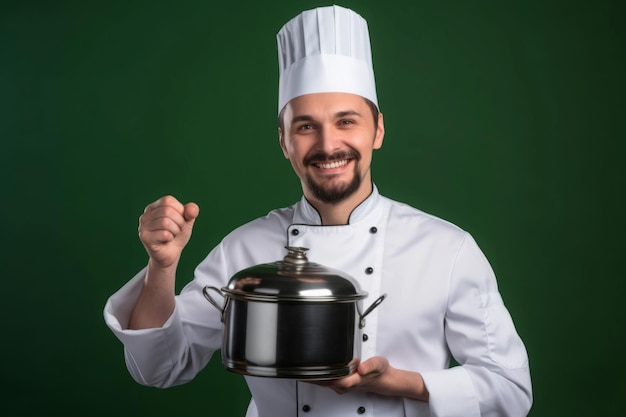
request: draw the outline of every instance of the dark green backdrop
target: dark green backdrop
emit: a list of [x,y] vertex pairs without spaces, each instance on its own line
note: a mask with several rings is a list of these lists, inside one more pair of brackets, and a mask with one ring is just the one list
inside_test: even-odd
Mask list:
[[[300,197],[299,183],[278,148],[276,129],[277,65],[275,34],[283,23],[303,9],[328,4],[311,1],[54,1],[4,1],[0,5],[0,147],[2,236],[0,271],[2,282],[2,415],[134,415],[157,416],[207,415],[216,406],[222,416],[243,416],[249,394],[241,377],[222,370],[217,357],[191,384],[166,390],[142,387],[132,381],[124,368],[121,345],[105,327],[101,314],[106,298],[143,266],[147,258],[136,235],[137,219],[146,204],[166,193],[199,203],[202,213],[182,262],[179,287],[191,277],[194,267],[227,231],[278,206],[289,205]],[[375,154],[373,174],[381,192],[456,223],[474,235],[498,274],[501,292],[528,347],[535,393],[532,417],[619,415],[624,394],[624,274],[619,265],[624,247],[623,192],[625,38],[622,1],[493,1],[347,0],[339,4],[354,8],[369,20],[379,98],[388,129],[383,149]]]

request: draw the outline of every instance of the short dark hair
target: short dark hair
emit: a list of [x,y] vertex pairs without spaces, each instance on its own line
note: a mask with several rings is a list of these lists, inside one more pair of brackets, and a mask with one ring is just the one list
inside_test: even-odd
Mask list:
[[[363,98],[370,109],[371,110],[374,122],[375,130],[378,128],[378,122],[379,110],[377,106],[372,101],[368,99],[363,97]],[[281,110],[278,116],[278,125],[280,129],[284,132],[284,122],[283,118],[284,114],[285,106]]]

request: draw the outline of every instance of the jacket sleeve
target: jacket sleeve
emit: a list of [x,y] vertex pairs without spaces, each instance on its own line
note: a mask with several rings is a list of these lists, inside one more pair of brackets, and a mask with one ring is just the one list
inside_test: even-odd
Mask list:
[[226,274],[226,268],[221,245],[214,249],[196,269],[194,280],[189,283],[176,298],[176,305],[173,313],[161,328],[130,330],[127,326],[132,310],[142,289],[145,273],[145,269],[140,272],[107,300],[104,311],[104,318],[107,325],[124,346],[124,354],[127,368],[134,380],[141,384],[163,388],[182,384],[192,379],[208,362],[215,351],[221,347],[222,333],[221,313],[202,296],[202,288],[206,285],[211,285],[221,288]]
[[502,300],[493,271],[487,260],[471,236],[466,235],[451,270],[448,302],[445,320],[445,337],[451,353],[460,366],[445,370],[426,372],[422,374],[430,395],[430,406],[432,417],[468,417],[472,416],[491,417],[514,417],[527,415],[533,402],[528,359],[525,347],[515,328],[511,317]]

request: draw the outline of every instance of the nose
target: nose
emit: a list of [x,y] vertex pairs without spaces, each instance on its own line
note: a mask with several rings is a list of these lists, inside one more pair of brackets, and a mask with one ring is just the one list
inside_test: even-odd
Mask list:
[[329,127],[324,126],[323,128],[319,129],[318,138],[318,145],[319,149],[329,155],[335,152],[341,148],[341,140],[339,132]]

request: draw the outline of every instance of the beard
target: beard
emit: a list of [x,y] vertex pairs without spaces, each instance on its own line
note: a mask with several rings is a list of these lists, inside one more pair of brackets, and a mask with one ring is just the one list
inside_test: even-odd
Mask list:
[[318,162],[331,162],[335,160],[347,159],[351,159],[355,161],[354,166],[354,171],[352,180],[348,182],[333,184],[321,184],[316,182],[310,175],[306,175],[306,184],[309,189],[318,200],[328,204],[337,204],[343,201],[352,195],[360,188],[362,180],[358,169],[360,156],[354,149],[347,152],[341,152],[329,155],[318,153],[305,158],[305,163]]

